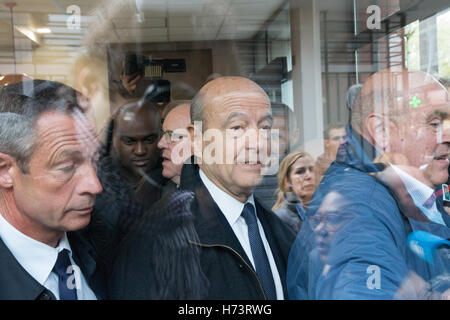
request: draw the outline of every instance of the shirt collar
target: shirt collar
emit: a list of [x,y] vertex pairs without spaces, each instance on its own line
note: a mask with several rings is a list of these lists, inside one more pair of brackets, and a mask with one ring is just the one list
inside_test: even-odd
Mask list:
[[43,243],[35,240],[20,232],[14,227],[0,214],[0,237],[21,266],[38,282],[42,285],[46,282],[52,270],[57,259],[58,253],[64,249],[69,250],[69,256],[73,255],[65,232],[56,249]]
[[249,197],[245,203],[243,203],[233,197],[221,189],[211,181],[201,169],[199,169],[199,174],[201,179],[211,196],[218,206],[221,211],[224,215],[231,226],[233,226],[236,222],[240,216],[246,203],[251,203],[255,208],[255,203],[254,199],[253,194]]
[[416,203],[422,205],[433,195],[434,190],[422,182],[417,179],[413,177],[397,166],[391,164],[391,165],[400,177],[406,188],[408,192]]
[[436,223],[445,225],[441,215],[437,208],[435,200],[432,207],[428,209],[424,206],[428,199],[433,195],[434,191],[433,189],[410,175],[401,169],[397,166],[391,164],[391,165],[400,177],[406,188],[408,192],[411,196],[415,204],[422,212],[427,218]]

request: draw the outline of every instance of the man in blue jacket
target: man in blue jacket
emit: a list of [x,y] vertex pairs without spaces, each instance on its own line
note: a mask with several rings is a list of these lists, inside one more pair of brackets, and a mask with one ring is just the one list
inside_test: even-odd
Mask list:
[[392,70],[381,71],[373,75],[366,81],[351,110],[351,121],[347,128],[346,142],[341,146],[336,160],[329,168],[314,195],[307,212],[308,222],[303,225],[291,250],[288,263],[287,282],[290,299],[364,299],[423,298],[438,297],[450,287],[447,279],[450,267],[447,248],[438,249],[431,264],[427,262],[407,247],[407,237],[413,231],[422,230],[443,238],[450,238],[450,231],[443,218],[445,212],[437,208],[433,192],[436,186],[445,182],[448,177],[450,130],[450,105],[448,92],[437,80],[422,72],[412,72],[405,69],[396,72]]

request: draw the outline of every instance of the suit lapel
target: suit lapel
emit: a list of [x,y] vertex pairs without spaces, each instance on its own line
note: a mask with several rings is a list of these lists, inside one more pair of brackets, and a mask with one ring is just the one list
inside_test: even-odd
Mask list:
[[18,262],[0,238],[0,300],[36,300],[46,289],[33,278]]
[[72,258],[73,256],[74,261],[80,268],[89,285],[97,297],[98,298],[105,297],[105,289],[103,279],[97,270],[98,268],[97,262],[98,258],[96,253],[92,245],[88,240],[87,230],[84,229],[79,231],[74,232],[70,232],[67,234],[73,253]]
[[193,191],[195,195],[195,200],[192,205],[191,209],[195,217],[195,226],[200,242],[204,245],[220,245],[229,247],[239,254],[245,260],[247,264],[251,266],[250,261],[226,218],[211,196],[207,189],[200,178],[197,165],[185,164],[183,167],[181,182],[181,189]]
[[[242,256],[249,266],[252,265],[230,225],[202,182],[198,172],[198,166],[193,164],[185,164],[182,169],[181,186],[182,189],[194,192],[195,198],[191,208],[196,218],[195,223],[197,232],[201,243],[211,245],[218,244],[230,247]],[[295,237],[282,223],[277,216],[267,209],[255,197],[256,210],[275,260],[283,287],[284,296],[287,297],[286,280],[286,274],[287,258],[289,254],[290,247]]]

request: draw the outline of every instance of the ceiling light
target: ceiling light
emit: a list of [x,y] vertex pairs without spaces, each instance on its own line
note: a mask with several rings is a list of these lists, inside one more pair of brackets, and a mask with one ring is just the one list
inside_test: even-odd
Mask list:
[[46,34],[51,33],[51,30],[48,28],[37,28],[36,31],[37,33],[42,34]]

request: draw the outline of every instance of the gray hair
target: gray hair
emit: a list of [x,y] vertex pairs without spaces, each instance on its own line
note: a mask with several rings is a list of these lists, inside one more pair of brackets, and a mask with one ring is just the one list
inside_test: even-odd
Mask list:
[[352,85],[347,91],[346,98],[346,106],[349,110],[351,112],[354,102],[362,88],[362,84],[354,84],[356,85]]
[[[351,124],[353,128],[363,129],[365,119],[373,112],[384,116],[395,123],[400,123],[404,121],[408,121],[409,118],[404,116],[408,111],[410,107],[409,102],[409,96],[412,89],[408,86],[402,89],[403,86],[397,87],[391,84],[386,80],[385,76],[399,75],[400,73],[389,71],[380,71],[381,78],[377,78],[375,73],[375,78],[380,85],[370,83],[363,86],[368,89],[364,91],[356,86],[354,89],[358,94],[351,107]],[[433,76],[421,71],[408,71],[405,68],[406,76],[402,74],[402,81],[413,82],[413,87],[425,89],[430,85],[438,85],[441,89],[445,90],[447,95],[446,99],[448,100],[448,92],[444,86]],[[394,81],[394,77],[390,80]]]
[[355,99],[351,111],[351,124],[353,128],[363,129],[364,125],[364,121],[373,111],[387,116],[395,122],[399,120],[404,110],[405,105],[399,106],[397,98],[403,97],[403,93],[393,89],[382,88],[380,89],[373,89],[369,94],[363,94],[359,93]]
[[6,113],[0,113],[0,152],[9,155],[15,159],[20,169],[24,172],[28,172],[28,161],[34,151],[34,133],[32,120],[26,116],[8,112]]
[[196,121],[203,121],[204,113],[204,93],[200,92],[198,92],[194,97],[191,104],[190,110],[190,114],[192,125]]
[[37,145],[35,128],[38,117],[48,111],[56,111],[71,115],[75,110],[84,111],[77,103],[77,92],[73,89],[61,83],[51,81],[39,80],[29,80],[17,83],[10,84],[1,88],[0,93],[0,152],[9,155],[14,158],[23,173],[29,173],[28,163]]

